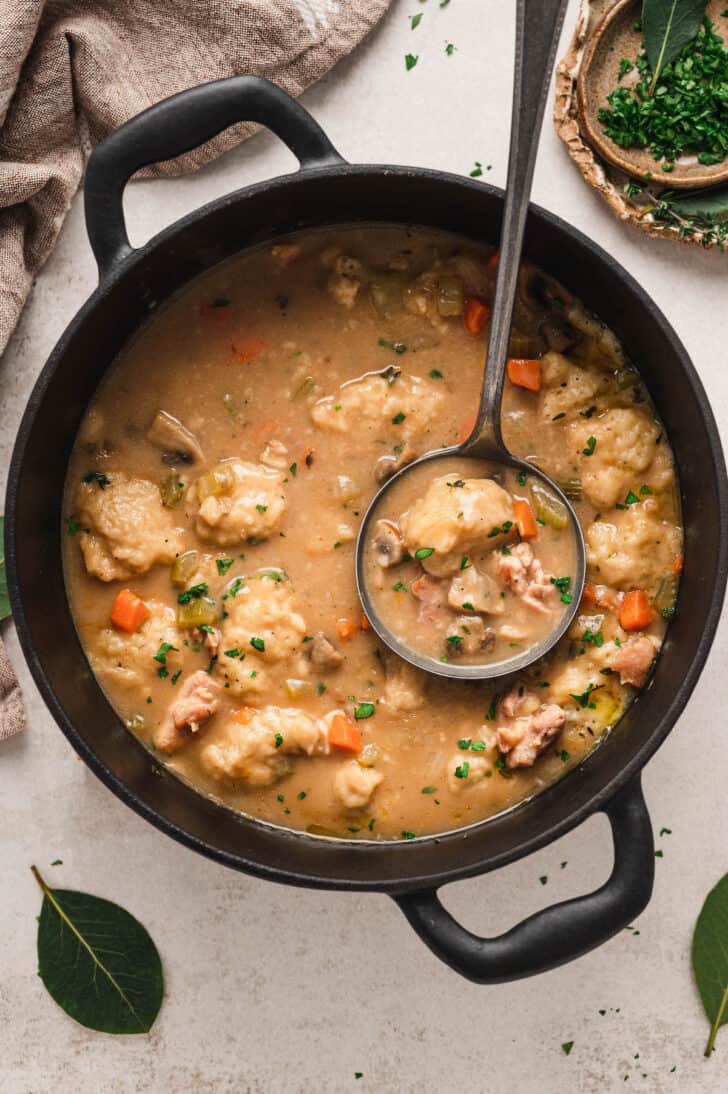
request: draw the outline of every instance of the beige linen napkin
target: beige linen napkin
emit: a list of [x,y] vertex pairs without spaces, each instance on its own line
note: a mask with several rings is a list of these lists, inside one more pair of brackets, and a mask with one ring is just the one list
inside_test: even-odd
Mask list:
[[[5,348],[37,273],[53,246],[73,196],[81,182],[87,151],[108,133],[151,104],[178,91],[212,79],[249,73],[265,76],[295,96],[317,80],[364,38],[386,11],[392,0],[73,0],[0,0],[0,355]],[[200,167],[251,133],[250,125],[231,128],[200,149],[145,173],[171,176]],[[22,726],[22,708],[6,658],[0,646],[0,739]]]

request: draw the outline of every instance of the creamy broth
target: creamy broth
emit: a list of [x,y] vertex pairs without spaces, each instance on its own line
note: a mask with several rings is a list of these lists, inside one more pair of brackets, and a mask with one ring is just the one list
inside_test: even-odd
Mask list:
[[562,288],[530,266],[523,269],[510,353],[531,363],[506,384],[503,425],[507,446],[557,479],[573,500],[588,543],[588,582],[580,614],[556,650],[526,673],[488,686],[424,677],[381,647],[362,615],[354,578],[354,545],[362,514],[383,479],[410,459],[468,435],[478,398],[497,256],[454,237],[418,229],[360,227],[304,234],[276,247],[255,249],[220,265],[184,289],[155,313],[107,374],[83,422],[69,465],[64,508],[65,577],[76,626],[91,666],[114,707],[132,732],[185,781],[230,807],[278,825],[353,839],[407,838],[462,826],[505,810],[566,774],[609,732],[648,675],[675,601],[682,545],[678,499],[671,449],[637,373],[613,335]]
[[481,461],[452,457],[420,465],[392,485],[370,519],[365,568],[366,582],[375,610],[390,632],[408,647],[437,661],[474,664],[507,662],[547,638],[559,625],[571,600],[572,581],[576,570],[576,545],[567,509],[539,479],[506,467],[496,468]]

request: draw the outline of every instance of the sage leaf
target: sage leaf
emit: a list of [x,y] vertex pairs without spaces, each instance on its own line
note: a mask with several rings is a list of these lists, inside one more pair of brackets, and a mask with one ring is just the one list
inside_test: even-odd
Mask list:
[[148,1032],[158,1013],[163,999],[163,976],[159,954],[148,932],[130,913],[110,901],[73,890],[49,888],[34,865],[32,871],[44,895],[38,924],[37,945],[39,975],[50,995],[69,1016],[87,1028],[113,1034],[136,1034]]
[[7,582],[7,578],[4,553],[4,517],[0,515],[0,621],[9,616],[11,613]]
[[644,44],[649,64],[653,74],[650,91],[653,91],[665,66],[672,62],[684,48],[697,34],[705,13],[706,0],[643,0],[642,25]]
[[680,214],[687,216],[710,217],[720,220],[728,219],[728,188],[723,187],[717,189],[698,192],[684,197],[671,194],[670,207]]
[[728,1021],[728,873],[718,883],[708,895],[699,915],[693,936],[692,953],[692,962],[695,979],[711,1028],[705,1051],[705,1056],[710,1056],[713,1050],[718,1029]]

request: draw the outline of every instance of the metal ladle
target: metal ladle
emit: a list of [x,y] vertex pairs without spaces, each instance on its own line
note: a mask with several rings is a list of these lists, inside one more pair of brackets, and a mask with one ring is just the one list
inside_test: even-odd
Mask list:
[[[363,609],[378,637],[398,655],[415,666],[438,675],[462,679],[488,679],[519,671],[543,657],[562,638],[578,611],[584,584],[586,567],[584,538],[574,509],[562,490],[542,470],[510,453],[504,444],[501,428],[501,405],[526,218],[544,109],[567,0],[518,0],[517,9],[514,83],[508,172],[493,311],[479,407],[474,429],[463,443],[426,454],[399,471],[377,492],[364,515],[356,544],[356,580]],[[576,563],[570,591],[571,601],[551,633],[520,654],[491,663],[465,664],[440,660],[414,650],[396,636],[379,615],[367,586],[366,559],[372,521],[377,519],[386,493],[416,468],[431,462],[433,478],[438,474],[437,460],[466,457],[513,469],[541,481],[564,505],[575,547]]]

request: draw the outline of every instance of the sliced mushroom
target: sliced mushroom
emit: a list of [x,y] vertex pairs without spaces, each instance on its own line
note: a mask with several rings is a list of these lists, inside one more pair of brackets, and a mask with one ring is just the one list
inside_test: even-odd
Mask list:
[[402,537],[396,526],[388,520],[378,520],[377,525],[377,533],[373,544],[375,561],[382,567],[386,568],[400,563],[404,555],[404,545]]
[[330,672],[340,667],[343,662],[342,656],[321,630],[314,635],[313,639],[308,646],[308,655],[312,665],[322,673]]
[[161,409],[155,416],[146,434],[147,440],[162,450],[164,462],[173,465],[180,462],[187,463],[204,461],[204,455],[201,447],[195,435],[189,430],[175,417]]
[[470,655],[491,651],[495,646],[496,634],[493,628],[487,627],[480,616],[460,616],[448,627],[445,644],[447,655],[451,657],[465,654]]
[[499,584],[489,575],[482,573],[473,565],[458,573],[452,580],[448,593],[448,605],[455,611],[467,610],[495,615],[504,614],[504,602]]
[[412,462],[417,458],[418,453],[411,445],[405,444],[402,448],[399,453],[383,456],[377,460],[375,468],[375,477],[378,483],[382,483],[386,481],[390,478],[398,471]]

